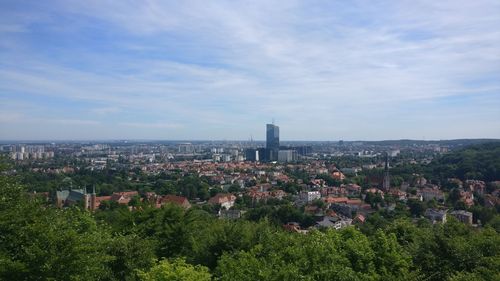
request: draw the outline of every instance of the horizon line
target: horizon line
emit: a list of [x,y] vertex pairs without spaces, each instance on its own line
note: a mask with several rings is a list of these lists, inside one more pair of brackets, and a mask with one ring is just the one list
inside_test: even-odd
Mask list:
[[[266,140],[260,140],[252,139],[254,140],[245,139],[247,140],[229,139],[151,139],[147,138],[143,139],[128,139],[114,138],[112,139],[4,139],[0,139],[0,143],[15,142],[78,142],[122,142],[126,141],[137,142],[152,142],[156,141],[161,142],[167,141],[172,142],[184,142],[188,141],[203,142],[201,141],[210,142],[265,142]],[[340,139],[336,140],[280,140],[280,142],[337,142],[341,141],[346,142],[377,142],[400,141],[434,142],[449,141],[481,140],[488,141],[500,141],[500,138],[489,138],[463,138],[441,139],[410,139],[406,138],[398,139],[391,139],[355,140]]]

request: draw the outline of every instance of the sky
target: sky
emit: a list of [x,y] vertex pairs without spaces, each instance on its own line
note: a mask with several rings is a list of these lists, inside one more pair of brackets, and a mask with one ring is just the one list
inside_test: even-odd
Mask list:
[[101,139],[212,140],[264,140],[265,124],[274,121],[279,126],[281,140],[341,140],[500,138],[500,1],[496,0],[327,1],[208,1],[50,0],[44,1],[0,0],[0,140],[78,140]]

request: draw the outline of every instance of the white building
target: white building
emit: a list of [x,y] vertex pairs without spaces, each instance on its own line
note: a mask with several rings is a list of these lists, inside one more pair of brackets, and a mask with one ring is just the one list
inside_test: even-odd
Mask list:
[[398,149],[394,149],[396,150],[391,150],[389,154],[391,157],[396,157],[400,154],[400,150]]
[[319,191],[305,191],[300,193],[300,199],[308,203],[321,198],[321,195]]
[[231,155],[227,154],[223,154],[222,157],[222,161],[225,162],[230,162],[232,159]]

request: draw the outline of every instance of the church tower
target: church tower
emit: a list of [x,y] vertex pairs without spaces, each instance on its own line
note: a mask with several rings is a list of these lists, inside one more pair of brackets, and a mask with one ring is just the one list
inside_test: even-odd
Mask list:
[[388,154],[386,151],[385,156],[385,160],[384,175],[383,179],[382,190],[385,192],[389,191],[390,187],[390,180],[389,167],[389,163]]
[[84,208],[85,210],[89,209],[89,194],[87,194],[87,189],[85,186],[83,189],[83,196]]
[[96,209],[96,199],[95,184],[93,187],[92,195],[91,193],[90,200],[90,210],[93,211]]

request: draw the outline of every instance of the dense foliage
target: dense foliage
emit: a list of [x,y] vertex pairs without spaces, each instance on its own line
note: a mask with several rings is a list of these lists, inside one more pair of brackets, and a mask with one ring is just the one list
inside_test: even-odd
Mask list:
[[4,280],[207,280],[211,278],[215,280],[500,280],[500,234],[492,228],[474,229],[453,220],[443,225],[421,224],[417,226],[405,219],[390,221],[359,231],[353,227],[338,231],[312,231],[306,235],[286,232],[271,225],[265,218],[258,222],[220,220],[199,209],[193,208],[187,211],[174,206],[167,206],[161,209],[148,209],[133,211],[123,208],[97,212],[95,215],[77,208],[57,209],[35,197],[27,196],[22,187],[12,178],[2,176],[0,184],[0,278]]
[[470,146],[453,153],[445,154],[431,163],[429,173],[430,176],[437,177],[442,180],[449,178],[458,178],[462,180],[473,179],[488,181],[494,181],[500,179],[500,142],[493,142]]

